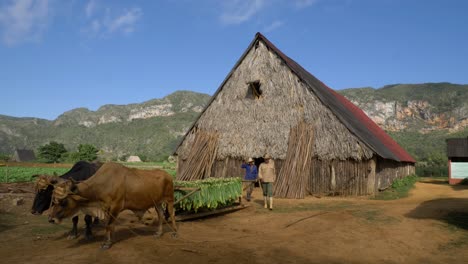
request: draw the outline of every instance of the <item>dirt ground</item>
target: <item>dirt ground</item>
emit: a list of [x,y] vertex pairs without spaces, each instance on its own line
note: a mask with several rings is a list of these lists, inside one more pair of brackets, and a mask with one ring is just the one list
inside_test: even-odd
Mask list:
[[[94,228],[95,239],[88,243],[82,234],[77,240],[67,240],[66,232],[71,228],[71,221],[65,221],[60,225],[48,224],[46,216],[34,216],[29,213],[32,201],[32,194],[24,193],[0,194],[0,255],[2,263],[110,263],[268,263],[438,263],[465,262],[468,257],[468,189],[464,187],[452,187],[441,181],[418,182],[408,198],[390,201],[372,200],[366,197],[350,198],[324,197],[311,197],[301,200],[275,199],[275,207],[272,212],[263,208],[259,189],[255,190],[253,200],[246,209],[224,215],[187,222],[178,222],[179,238],[171,238],[169,225],[164,225],[165,233],[159,240],[153,237],[155,227],[142,224],[130,213],[124,212],[120,217],[114,246],[108,250],[101,250],[100,245],[104,238],[104,229],[101,225]],[[13,200],[23,198],[23,205],[13,205]],[[80,218],[81,232],[84,223]],[[28,186],[20,186],[23,191]]]

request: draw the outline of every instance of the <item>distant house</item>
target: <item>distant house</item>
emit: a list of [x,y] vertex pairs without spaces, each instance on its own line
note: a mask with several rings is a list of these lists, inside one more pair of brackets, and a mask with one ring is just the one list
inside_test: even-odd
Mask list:
[[36,157],[33,150],[25,149],[16,149],[12,158],[12,161],[21,162],[35,161]]
[[140,156],[129,156],[127,160],[127,162],[142,162],[140,158],[138,157]]
[[466,138],[459,138],[447,139],[447,146],[448,166],[449,184],[456,184],[462,181],[463,179],[468,178],[468,137]]

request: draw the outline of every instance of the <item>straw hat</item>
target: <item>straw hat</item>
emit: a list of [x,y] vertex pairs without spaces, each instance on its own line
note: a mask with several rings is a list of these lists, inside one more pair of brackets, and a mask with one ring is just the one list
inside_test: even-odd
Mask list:
[[272,158],[270,154],[266,154],[264,157],[264,159],[271,159]]
[[253,162],[255,161],[251,158],[249,158],[248,161],[248,163]]

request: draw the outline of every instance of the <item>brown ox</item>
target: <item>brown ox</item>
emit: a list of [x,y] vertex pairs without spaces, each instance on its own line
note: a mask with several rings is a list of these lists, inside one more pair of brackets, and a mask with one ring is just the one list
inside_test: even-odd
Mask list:
[[55,222],[60,223],[62,219],[72,217],[77,214],[80,210],[85,214],[89,214],[104,220],[106,224],[106,240],[102,246],[105,249],[110,248],[113,240],[114,222],[121,211],[128,209],[134,212],[137,216],[141,217],[149,208],[154,207],[158,215],[158,229],[154,236],[158,237],[162,235],[162,229],[163,215],[161,204],[166,203],[171,220],[172,227],[174,232],[172,236],[176,236],[177,232],[174,214],[174,189],[172,177],[166,172],[162,170],[143,170],[128,168],[122,165],[115,163],[106,163],[89,179],[80,183],[76,184],[72,181],[68,181],[55,186],[52,200],[53,206],[49,218],[50,222]]

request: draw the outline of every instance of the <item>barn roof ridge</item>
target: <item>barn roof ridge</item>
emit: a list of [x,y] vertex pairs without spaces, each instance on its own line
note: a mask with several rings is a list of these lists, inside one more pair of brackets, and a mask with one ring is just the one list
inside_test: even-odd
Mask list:
[[254,38],[242,55],[228,74],[211,98],[207,105],[192,124],[189,129],[176,146],[175,153],[188,134],[193,128],[199,119],[209,107],[231,76],[241,63],[251,49],[258,41],[262,41],[270,51],[274,52],[301,81],[303,81],[306,85],[319,99],[323,104],[329,108],[332,112],[348,129],[377,154],[383,158],[398,161],[410,162],[414,163],[416,161],[407,152],[382,129],[374,122],[359,108],[347,99],[326,85],[281,51],[263,35],[258,31]]

